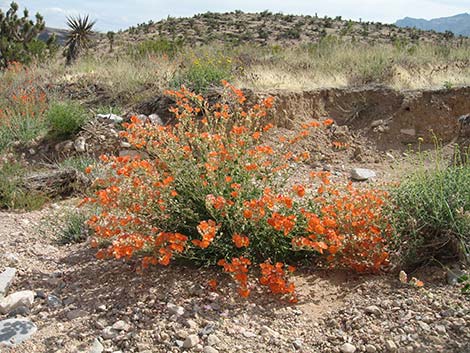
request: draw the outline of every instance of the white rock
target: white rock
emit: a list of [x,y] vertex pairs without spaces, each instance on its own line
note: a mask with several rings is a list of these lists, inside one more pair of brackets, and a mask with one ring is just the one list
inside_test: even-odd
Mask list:
[[189,335],[184,341],[183,346],[185,348],[190,348],[194,347],[199,343],[199,339],[198,335],[195,334],[191,334],[193,335]]
[[102,338],[106,340],[112,339],[118,336],[118,331],[114,330],[111,326],[108,326],[103,329],[101,333]]
[[95,339],[92,345],[88,351],[88,353],[102,353],[104,351],[104,347],[98,339]]
[[215,346],[220,343],[221,340],[214,334],[210,334],[207,339],[207,344],[211,346]]
[[216,349],[210,346],[206,346],[205,348],[204,346],[203,353],[218,353],[220,352]]
[[78,137],[74,142],[74,147],[77,152],[85,152],[86,150],[86,139],[83,137]]
[[152,114],[148,116],[148,120],[153,124],[156,125],[163,125],[163,122],[161,118],[156,114]]
[[382,313],[381,312],[380,308],[374,305],[372,305],[365,308],[365,312],[369,314],[373,314],[377,316],[378,316]]
[[7,346],[12,347],[30,338],[37,330],[37,326],[28,319],[9,319],[0,321],[0,347],[4,345]]
[[391,352],[395,352],[397,350],[397,346],[396,345],[393,341],[389,340],[386,340],[385,342],[385,346],[387,350],[387,351]]
[[130,325],[124,321],[123,320],[119,320],[112,325],[112,329],[116,330],[117,331],[128,331],[130,329]]
[[6,314],[12,311],[21,306],[26,307],[30,309],[34,301],[35,292],[31,291],[21,291],[19,292],[15,292],[4,298],[0,302],[0,313]]
[[16,269],[9,267],[7,267],[0,275],[0,298],[4,297],[7,293],[8,290],[10,286],[13,281],[16,274]]
[[356,347],[353,345],[349,343],[345,343],[340,347],[340,351],[343,353],[354,353],[356,351]]
[[170,313],[170,314],[180,316],[184,315],[185,311],[185,310],[183,307],[175,305],[176,304],[168,303],[167,306],[167,308]]
[[414,128],[411,128],[407,129],[401,129],[400,132],[402,134],[410,136],[416,136],[416,130]]
[[121,123],[124,119],[121,117],[117,115],[110,113],[112,114],[99,114],[98,113],[97,118],[110,121],[114,123]]
[[369,169],[359,168],[354,168],[353,170],[352,168],[350,175],[351,175],[351,179],[358,181],[363,181],[376,177],[376,173],[373,171]]
[[373,353],[377,352],[377,350],[375,346],[370,344],[369,344],[365,346],[365,349],[367,353]]

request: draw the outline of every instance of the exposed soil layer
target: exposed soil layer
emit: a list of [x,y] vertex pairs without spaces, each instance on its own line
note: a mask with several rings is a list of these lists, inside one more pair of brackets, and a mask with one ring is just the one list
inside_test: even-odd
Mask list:
[[[470,137],[469,131],[462,131],[458,119],[461,115],[470,114],[470,86],[452,89],[425,91],[398,91],[383,87],[375,87],[351,89],[328,89],[300,92],[288,92],[280,91],[257,93],[245,91],[251,102],[260,97],[270,95],[275,97],[274,119],[278,126],[293,129],[301,121],[327,116],[333,118],[338,125],[348,125],[350,129],[368,138],[379,150],[404,149],[410,144],[418,143],[420,138],[424,139],[424,144],[432,145],[434,137],[440,138],[444,144],[461,138]],[[171,115],[168,111],[168,107],[174,102],[168,97],[159,96],[153,99],[138,105],[134,110],[146,114],[159,114],[165,122],[171,119]],[[217,93],[209,95],[212,99],[216,99]]]

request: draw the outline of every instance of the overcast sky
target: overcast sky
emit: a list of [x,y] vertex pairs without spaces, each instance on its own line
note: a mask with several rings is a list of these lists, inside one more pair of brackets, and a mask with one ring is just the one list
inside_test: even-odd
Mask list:
[[[124,29],[134,24],[165,18],[169,15],[176,17],[192,15],[209,11],[216,12],[224,12],[239,9],[245,12],[257,12],[267,10],[289,14],[306,14],[324,16],[342,16],[347,19],[362,19],[368,21],[378,21],[392,23],[399,19],[407,16],[427,19],[450,16],[460,13],[470,12],[470,0],[329,0],[325,1],[303,0],[181,0],[174,1],[162,0],[83,0],[79,1],[65,0],[16,0],[22,7],[26,7],[33,13],[40,12],[45,18],[48,26],[61,28],[65,27],[65,17],[69,15],[88,14],[97,21],[96,28],[102,31]],[[0,0],[0,8],[5,9],[12,0]]]

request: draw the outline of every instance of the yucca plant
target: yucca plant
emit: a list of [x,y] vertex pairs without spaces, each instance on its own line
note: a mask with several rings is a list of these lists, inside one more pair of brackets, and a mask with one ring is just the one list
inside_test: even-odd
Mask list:
[[69,65],[73,63],[78,57],[81,51],[88,48],[91,41],[91,37],[93,33],[93,27],[97,21],[90,21],[88,14],[84,17],[79,16],[77,17],[67,17],[67,24],[70,30],[67,36],[67,40],[66,45],[67,49],[66,56],[66,64]]

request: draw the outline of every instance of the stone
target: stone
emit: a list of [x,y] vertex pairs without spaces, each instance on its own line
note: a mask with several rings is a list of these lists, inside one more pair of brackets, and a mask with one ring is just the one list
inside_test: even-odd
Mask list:
[[303,341],[303,340],[298,338],[294,340],[293,343],[294,348],[298,350],[302,349]]
[[384,120],[382,119],[378,119],[380,120],[375,120],[371,123],[370,127],[371,125],[372,128],[377,127],[384,124]]
[[340,351],[343,353],[354,353],[356,351],[356,347],[353,345],[349,343],[345,343],[340,347]]
[[10,266],[15,265],[19,262],[19,258],[16,254],[8,252],[3,255],[2,259],[6,260]]
[[62,300],[56,296],[51,294],[47,296],[46,301],[49,307],[53,308],[57,308],[61,306],[62,306]]
[[99,340],[95,338],[95,339],[92,344],[90,348],[87,353],[101,353],[104,351],[104,347]]
[[376,177],[376,173],[373,170],[361,168],[355,168],[353,169],[352,169],[350,174],[351,178],[352,179],[356,181],[365,181],[371,178],[372,178]]
[[373,314],[377,316],[378,316],[382,313],[381,312],[380,308],[374,305],[372,305],[365,308],[365,312],[369,314]]
[[155,114],[152,114],[148,116],[148,119],[152,124],[157,125],[164,125],[162,120],[159,115]]
[[417,322],[421,329],[425,331],[430,331],[430,329],[431,329],[429,325],[423,321],[419,321]]
[[416,136],[416,130],[414,128],[411,128],[407,129],[402,129],[401,128],[400,133],[408,136]]
[[25,306],[20,306],[16,308],[8,313],[8,317],[24,316],[25,317],[29,315],[31,311],[30,308],[29,308]]
[[80,152],[85,152],[86,150],[86,140],[84,137],[80,136],[74,142],[74,147],[75,151]]
[[183,347],[186,348],[192,348],[196,346],[199,342],[199,338],[198,335],[194,334],[187,336],[185,340],[184,339]]
[[210,346],[207,346],[203,348],[203,353],[217,353],[220,352],[216,349]]
[[390,340],[386,340],[385,343],[385,347],[389,352],[393,352],[397,351],[398,348],[397,347],[394,341]]
[[371,344],[367,344],[365,347],[366,352],[369,353],[373,353],[377,352],[377,348],[373,345]]
[[68,311],[66,315],[67,319],[71,321],[85,316],[87,315],[87,312],[83,310],[79,309],[75,309],[75,310]]
[[210,334],[207,339],[207,344],[211,346],[215,346],[220,343],[221,340],[220,340],[218,336],[214,334]]
[[167,308],[170,314],[173,315],[181,316],[184,315],[185,311],[185,310],[183,307],[175,305],[176,304],[168,303],[167,306]]
[[444,325],[436,325],[435,328],[436,332],[440,334],[444,334],[446,333],[446,329]]
[[35,296],[35,292],[31,291],[21,291],[13,293],[6,297],[0,300],[0,313],[6,314],[12,311],[21,306],[26,307],[30,309],[34,301]]
[[7,346],[12,347],[23,342],[27,340],[37,331],[37,327],[34,323],[27,319],[7,319],[0,322],[0,346],[4,345]]
[[102,330],[101,335],[103,339],[107,340],[116,338],[118,335],[118,331],[114,330],[111,326],[107,326],[109,327],[106,327]]
[[128,331],[130,328],[130,324],[129,324],[122,320],[119,320],[112,325],[112,329],[116,330],[117,331]]
[[98,113],[97,118],[100,119],[114,123],[119,123],[123,122],[124,119],[121,117],[117,115],[111,113],[109,114],[99,114]]
[[0,299],[6,296],[8,290],[15,277],[16,273],[16,269],[15,268],[7,267],[0,275]]

